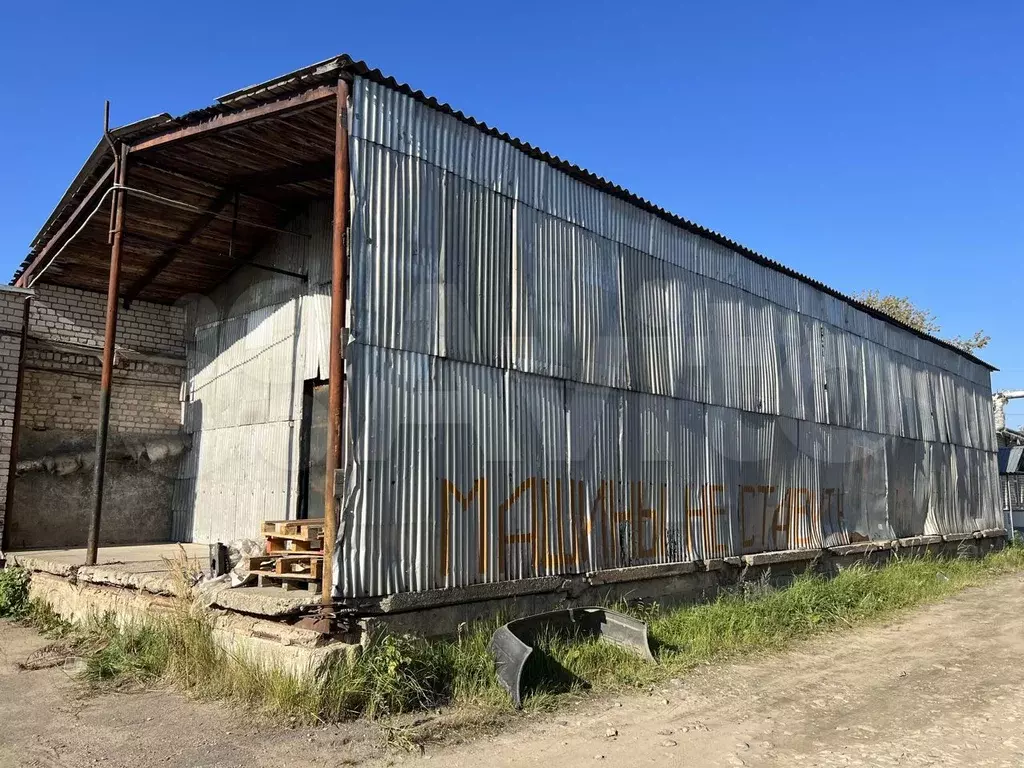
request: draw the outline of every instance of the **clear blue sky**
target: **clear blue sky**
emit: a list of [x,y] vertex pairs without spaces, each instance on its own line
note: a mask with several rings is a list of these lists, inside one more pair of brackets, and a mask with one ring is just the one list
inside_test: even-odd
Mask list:
[[[1016,270],[1024,239],[1024,5],[1016,2],[892,2],[545,3],[219,3],[170,4],[8,3],[0,17],[0,70],[3,80],[0,143],[6,150],[0,201],[0,268],[8,276],[25,255],[30,241],[100,136],[103,98],[111,99],[113,122],[121,124],[165,111],[176,114],[209,104],[218,95],[345,51],[487,122],[598,173],[666,207],[848,293],[871,287],[909,297],[936,313],[949,336],[984,328],[994,339],[982,356],[1001,368],[995,387],[1024,387],[1024,358]],[[1009,411],[1024,422],[1024,404]]]

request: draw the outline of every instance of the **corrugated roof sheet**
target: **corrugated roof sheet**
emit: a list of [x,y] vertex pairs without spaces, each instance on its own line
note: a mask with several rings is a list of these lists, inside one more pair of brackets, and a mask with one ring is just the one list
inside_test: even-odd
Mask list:
[[[997,368],[952,344],[906,325],[845,294],[742,245],[724,235],[673,213],[593,173],[474,118],[368,65],[344,53],[275,78],[220,96],[214,105],[187,113],[177,118],[161,115],[126,127],[133,138],[139,139],[182,127],[201,123],[217,116],[237,112],[255,105],[285,98],[317,86],[335,82],[339,77],[355,75],[367,78],[402,93],[505,141],[530,156],[539,159],[585,183],[648,211],[674,224],[732,249],[750,259],[810,285],[892,325],[906,329],[920,337],[943,346],[993,371]],[[33,249],[11,279],[12,284],[30,264],[45,235],[61,223],[61,217],[70,211],[76,196],[84,185],[73,183],[33,242]],[[77,178],[87,181],[103,153],[99,146]]]

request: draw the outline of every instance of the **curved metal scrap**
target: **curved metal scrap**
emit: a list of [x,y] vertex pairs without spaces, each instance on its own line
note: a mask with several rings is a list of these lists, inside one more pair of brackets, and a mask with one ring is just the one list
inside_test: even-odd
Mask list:
[[646,623],[620,613],[600,607],[581,607],[538,614],[509,622],[496,630],[489,645],[489,650],[495,658],[497,675],[500,683],[508,691],[517,709],[522,707],[521,677],[526,663],[533,651],[534,638],[543,631],[565,631],[610,642],[632,652],[649,661],[655,661],[649,645]]

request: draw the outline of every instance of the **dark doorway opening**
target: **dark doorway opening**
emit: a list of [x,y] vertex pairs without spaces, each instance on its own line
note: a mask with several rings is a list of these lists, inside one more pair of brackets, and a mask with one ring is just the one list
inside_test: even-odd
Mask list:
[[317,378],[304,381],[302,420],[300,430],[300,462],[299,491],[297,517],[303,519],[324,517],[325,510],[324,486],[326,467],[326,447],[327,439],[329,390],[327,381]]

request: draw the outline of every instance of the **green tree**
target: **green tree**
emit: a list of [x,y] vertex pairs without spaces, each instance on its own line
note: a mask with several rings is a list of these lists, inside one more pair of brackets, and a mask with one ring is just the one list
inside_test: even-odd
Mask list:
[[[853,295],[858,301],[886,314],[907,325],[928,334],[937,335],[942,331],[937,316],[928,310],[917,307],[909,298],[892,295],[884,295],[876,290],[867,290]],[[955,336],[945,340],[969,353],[973,353],[987,346],[991,337],[980,330],[968,337]]]

